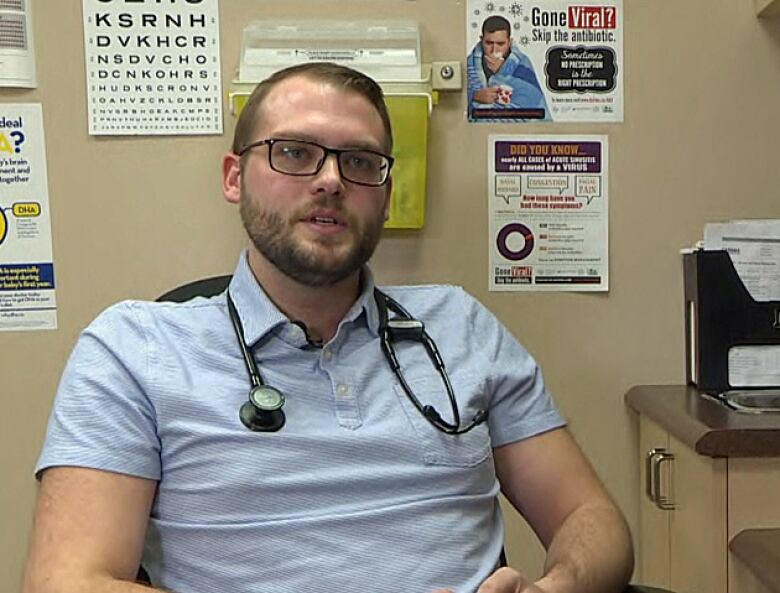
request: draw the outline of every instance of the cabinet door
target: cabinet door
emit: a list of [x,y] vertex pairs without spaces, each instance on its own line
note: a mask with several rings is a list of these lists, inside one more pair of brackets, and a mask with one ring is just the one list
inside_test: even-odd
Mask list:
[[637,564],[638,582],[669,589],[670,582],[670,512],[658,508],[648,495],[647,490],[651,477],[647,472],[647,459],[650,452],[661,448],[669,450],[669,437],[667,432],[645,417],[640,415],[640,470],[641,474],[639,516],[639,537],[636,543],[638,558]]
[[[726,460],[701,456],[643,415],[640,419],[640,459],[642,478],[639,520],[638,563],[638,580],[643,583],[669,589],[679,593],[727,593],[727,535]],[[663,463],[657,476],[661,483],[660,492],[674,508],[662,510],[646,492],[649,479],[647,457],[651,451],[662,449],[674,458]]]
[[675,508],[669,513],[670,539],[670,589],[679,593],[726,593],[727,589],[727,464],[725,458],[712,458],[700,455],[670,435],[669,447],[674,456],[671,466],[671,499]]

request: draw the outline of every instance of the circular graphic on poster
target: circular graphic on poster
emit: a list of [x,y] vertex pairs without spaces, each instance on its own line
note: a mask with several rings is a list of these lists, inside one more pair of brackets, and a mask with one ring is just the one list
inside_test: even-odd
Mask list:
[[6,238],[8,227],[8,222],[4,210],[0,206],[0,246]]
[[[520,223],[511,223],[502,227],[499,232],[496,239],[496,245],[499,252],[506,259],[512,261],[519,261],[524,259],[532,253],[534,246],[534,237],[532,231],[526,226]],[[510,245],[510,237],[512,243],[516,245],[518,236],[522,237],[523,243],[519,249],[513,249]]]

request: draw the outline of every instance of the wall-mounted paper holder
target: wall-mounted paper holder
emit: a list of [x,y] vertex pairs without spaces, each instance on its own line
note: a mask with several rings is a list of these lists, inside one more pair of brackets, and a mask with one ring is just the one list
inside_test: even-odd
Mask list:
[[[434,88],[431,75],[432,69],[432,64],[421,64],[423,77],[416,80],[384,80],[375,78],[383,90],[385,97],[424,97],[427,103],[429,116],[439,99],[439,89]],[[243,82],[238,79],[234,79],[228,92],[228,103],[230,107],[230,112],[234,117],[238,116],[246,100],[259,81]],[[442,90],[455,90],[450,87]]]

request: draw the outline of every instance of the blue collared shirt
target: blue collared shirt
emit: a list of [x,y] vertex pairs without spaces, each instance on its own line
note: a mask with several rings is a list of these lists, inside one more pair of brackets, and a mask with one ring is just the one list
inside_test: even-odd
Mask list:
[[[485,308],[459,288],[444,286],[395,287],[383,289],[425,324],[446,363],[464,422],[479,409],[489,409],[489,421],[464,434],[452,437],[435,429],[411,404],[381,353],[378,336],[379,321],[370,272],[365,271],[363,292],[338,327],[336,335],[322,348],[311,348],[302,330],[275,307],[254,279],[245,257],[241,258],[229,288],[263,379],[286,394],[286,426],[274,433],[249,432],[237,415],[251,387],[228,315],[225,295],[182,303],[122,302],[106,310],[82,333],[64,372],[36,472],[52,466],[82,466],[159,480],[150,519],[143,562],[155,585],[183,593],[420,592],[446,586],[460,593],[473,592],[496,566],[504,536],[491,449],[563,425],[533,359]],[[448,421],[451,413],[443,384],[421,345],[403,341],[396,346],[406,379],[424,404],[433,404]]]

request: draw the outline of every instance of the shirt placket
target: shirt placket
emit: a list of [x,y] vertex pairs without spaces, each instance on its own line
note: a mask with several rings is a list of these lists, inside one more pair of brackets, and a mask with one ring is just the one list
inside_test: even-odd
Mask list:
[[355,429],[361,426],[362,421],[358,404],[354,374],[348,365],[343,363],[339,356],[337,347],[332,344],[323,348],[321,356],[321,367],[327,373],[330,380],[334,404],[334,412],[340,426],[350,429]]

